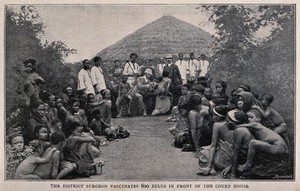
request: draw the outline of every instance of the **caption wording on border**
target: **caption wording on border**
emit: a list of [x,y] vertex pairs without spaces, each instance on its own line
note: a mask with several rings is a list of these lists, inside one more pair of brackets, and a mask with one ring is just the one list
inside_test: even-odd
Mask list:
[[70,189],[193,189],[197,188],[206,189],[248,189],[251,187],[247,184],[181,184],[177,183],[171,184],[165,184],[149,183],[129,184],[100,184],[87,183],[83,184],[50,184],[50,188],[55,189],[65,189],[63,188]]

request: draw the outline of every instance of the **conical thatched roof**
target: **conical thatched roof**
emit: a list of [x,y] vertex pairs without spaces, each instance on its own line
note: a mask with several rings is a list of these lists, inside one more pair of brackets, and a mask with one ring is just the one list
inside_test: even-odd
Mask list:
[[129,59],[129,54],[133,52],[137,53],[140,57],[144,59],[148,59],[157,58],[163,56],[167,53],[171,53],[176,55],[180,52],[187,54],[190,52],[194,52],[196,57],[203,53],[209,55],[212,53],[211,49],[213,40],[210,34],[193,25],[186,22],[178,19],[172,16],[164,16],[150,23],[130,34],[114,44],[104,49],[96,55],[99,56],[104,60],[112,60],[117,59],[124,60]]

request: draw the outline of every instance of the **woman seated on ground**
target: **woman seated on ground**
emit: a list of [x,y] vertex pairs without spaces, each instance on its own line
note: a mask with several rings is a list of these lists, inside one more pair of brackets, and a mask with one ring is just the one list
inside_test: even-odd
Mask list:
[[73,98],[69,100],[69,102],[70,108],[67,113],[66,116],[63,126],[63,131],[67,138],[71,134],[70,127],[72,122],[75,121],[76,121],[80,123],[84,126],[85,129],[87,129],[88,123],[86,115],[84,110],[79,107],[81,107],[80,100],[77,98]]
[[69,99],[70,99],[75,96],[73,94],[73,90],[72,88],[68,86],[69,87],[65,87],[63,90],[62,97],[61,95],[62,99],[63,105],[67,110],[69,107]]
[[100,111],[103,121],[108,124],[112,125],[111,118],[111,109],[112,105],[111,98],[111,91],[108,89],[103,89],[105,90],[101,90],[100,92],[103,98],[103,103],[101,103],[98,107]]
[[91,130],[93,131],[96,136],[105,136],[108,140],[112,140],[116,138],[116,130],[112,125],[107,123],[103,120],[103,116],[101,115],[100,110],[94,110],[92,114],[92,120],[90,126]]
[[[209,175],[216,175],[216,171],[214,167],[215,166],[221,169],[222,169],[230,165],[230,159],[232,156],[232,141],[233,131],[230,131],[227,127],[227,123],[226,119],[227,113],[227,108],[224,104],[213,109],[213,118],[214,122],[215,122],[213,126],[212,141],[210,147],[209,153],[208,162],[206,167],[200,169],[200,171],[196,174],[208,176]],[[228,156],[226,161],[226,159],[225,158],[221,159],[220,156]],[[226,152],[224,153],[219,153],[221,152]],[[219,156],[215,158],[215,156]],[[222,149],[217,149],[220,148]]]
[[196,149],[195,157],[198,158],[200,153],[201,147],[204,146],[209,145],[211,142],[211,129],[208,125],[209,119],[209,108],[206,106],[201,105],[202,101],[202,96],[198,94],[193,94],[189,100],[189,104],[194,106],[194,107],[189,113],[189,118],[191,133],[192,139]]
[[76,163],[76,167],[75,171],[77,175],[81,176],[85,176],[87,177],[93,174],[95,174],[95,167],[91,165],[94,163],[94,158],[99,156],[100,155],[100,151],[96,148],[92,146],[92,143],[96,141],[92,136],[88,134],[83,132],[83,127],[81,123],[74,121],[70,125],[71,135],[67,138],[65,152],[65,156],[67,160],[73,163]]
[[172,109],[171,116],[167,117],[165,120],[165,121],[170,122],[174,122],[178,120],[179,116],[179,109],[178,111],[179,105],[180,105],[185,102],[188,102],[189,92],[189,90],[190,88],[188,84],[183,84],[181,87],[181,95],[178,100],[178,105],[173,107]]
[[43,101],[39,100],[31,104],[32,111],[32,115],[28,122],[27,127],[23,129],[24,140],[26,145],[32,140],[34,139],[35,135],[34,136],[34,131],[37,125],[46,125],[47,128],[50,129],[51,125],[49,126],[48,122],[45,116],[45,104]]
[[43,152],[48,148],[50,147],[49,136],[49,132],[48,128],[44,125],[37,125],[35,128],[34,132],[35,138],[35,139],[40,141],[42,143],[43,151]]
[[172,127],[167,130],[174,136],[179,133],[185,130],[189,129],[189,125],[188,114],[190,110],[190,107],[188,103],[186,102],[184,102],[179,105],[179,112],[180,116],[178,121],[176,122],[175,126]]
[[171,98],[169,93],[169,89],[171,81],[168,77],[169,76],[169,72],[167,71],[163,71],[163,76],[157,78],[156,91],[157,95],[156,97],[155,108],[153,112],[152,111],[152,116],[163,114],[165,114],[168,112],[169,112],[171,105]]
[[213,98],[220,98],[225,100],[225,102],[226,104],[229,98],[226,94],[227,83],[221,80],[217,82],[216,85],[216,90],[214,96],[213,94]]
[[237,108],[244,111],[246,113],[254,106],[256,105],[260,107],[262,107],[261,103],[256,99],[255,98],[252,93],[244,91],[245,92],[242,92],[238,93],[237,102]]

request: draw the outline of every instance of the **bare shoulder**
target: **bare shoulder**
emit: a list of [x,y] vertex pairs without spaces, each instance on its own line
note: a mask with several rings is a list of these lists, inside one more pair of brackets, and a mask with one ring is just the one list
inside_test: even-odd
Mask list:
[[53,157],[54,158],[58,160],[60,159],[60,154],[61,154],[59,150],[56,150],[55,152],[54,150]]
[[197,115],[198,113],[198,111],[194,110],[192,110],[188,113],[192,115]]
[[214,129],[219,129],[224,127],[225,124],[226,126],[226,122],[215,122],[213,126]]
[[202,105],[202,107],[200,113],[202,115],[208,115],[209,113],[209,107],[207,106]]
[[199,113],[195,110],[191,110],[189,113],[189,117],[196,117],[198,114]]
[[85,115],[85,111],[83,109],[79,109],[79,113],[82,115]]

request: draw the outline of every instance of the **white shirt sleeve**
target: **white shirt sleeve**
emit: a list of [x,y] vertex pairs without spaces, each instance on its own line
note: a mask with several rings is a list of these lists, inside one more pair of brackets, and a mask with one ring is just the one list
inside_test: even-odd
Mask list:
[[123,74],[124,75],[128,75],[128,70],[129,64],[127,62],[124,67]]
[[190,61],[187,61],[186,64],[186,74],[189,75],[190,73]]
[[196,65],[196,71],[200,71],[201,67],[201,65],[199,61],[195,60],[194,62]]
[[96,66],[92,67],[91,72],[91,77],[93,86],[97,84],[97,79],[96,74],[97,76],[96,72],[96,68],[94,67]]
[[85,90],[86,88],[85,83],[85,79],[84,72],[81,70],[78,74],[78,90]]

